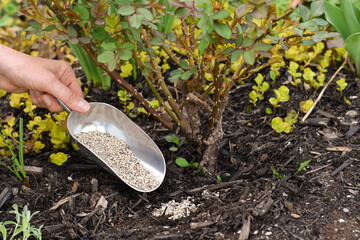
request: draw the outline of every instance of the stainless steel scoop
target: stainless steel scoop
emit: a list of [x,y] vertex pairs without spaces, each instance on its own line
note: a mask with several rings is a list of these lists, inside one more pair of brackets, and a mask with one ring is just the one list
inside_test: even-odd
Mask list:
[[[153,191],[159,187],[163,181],[165,176],[166,170],[165,160],[160,150],[150,137],[136,124],[117,108],[105,103],[94,102],[90,103],[91,109],[86,113],[80,113],[73,111],[60,101],[58,100],[59,103],[69,114],[67,118],[67,129],[70,134],[72,141],[78,146],[81,153],[90,159],[95,163],[111,173],[120,179],[132,188],[140,192],[149,192]],[[108,133],[120,139],[126,143],[140,161],[143,166],[155,179],[158,183],[158,185],[152,189],[148,190],[139,189],[136,187],[128,183],[111,168],[106,162],[80,142],[76,137],[77,134],[84,132],[95,131],[95,130]]]

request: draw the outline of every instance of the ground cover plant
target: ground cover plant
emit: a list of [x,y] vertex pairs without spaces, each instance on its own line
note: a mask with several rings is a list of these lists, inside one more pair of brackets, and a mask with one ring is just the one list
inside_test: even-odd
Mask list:
[[[277,16],[274,5],[266,1],[213,1],[170,1],[167,7],[159,2],[153,1],[76,1],[72,2],[52,1],[44,1],[50,11],[42,12],[38,2],[28,1],[22,12],[36,20],[29,32],[54,31],[59,33],[56,39],[76,45],[80,45],[93,61],[115,80],[122,88],[142,105],[147,112],[170,129],[179,126],[187,139],[199,146],[201,157],[200,166],[204,166],[210,174],[217,171],[217,156],[220,142],[223,138],[222,115],[227,106],[229,93],[234,86],[241,83],[252,74],[269,65],[275,64],[278,59],[265,60],[262,56],[269,57],[269,52],[276,44],[285,49],[299,41],[306,45],[311,45],[339,35],[325,31],[328,23],[320,17],[325,13],[324,1],[313,1],[309,9],[301,4],[298,17],[289,10]],[[131,60],[138,71],[145,78],[147,87],[150,88],[163,110],[172,120],[159,114],[140,93],[142,89],[136,89],[117,73],[117,68]],[[312,76],[309,68],[305,68],[304,79],[317,90],[321,85]],[[175,28],[171,31],[166,27],[169,23],[169,15],[174,16]],[[161,62],[164,66],[171,63],[170,78],[161,66]],[[275,65],[272,76],[276,78],[276,70]],[[279,104],[273,101],[274,110]],[[280,34],[288,31],[293,34]]]

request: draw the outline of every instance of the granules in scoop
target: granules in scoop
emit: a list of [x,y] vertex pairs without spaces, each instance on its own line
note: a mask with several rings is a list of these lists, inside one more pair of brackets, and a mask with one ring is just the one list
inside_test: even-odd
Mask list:
[[88,149],[92,151],[111,167],[125,182],[139,189],[144,190],[150,190],[154,188],[159,184],[154,178],[142,165],[139,160],[130,149],[125,142],[110,134],[98,131],[92,131],[88,132],[83,132],[79,134],[75,135],[79,142],[85,145]]

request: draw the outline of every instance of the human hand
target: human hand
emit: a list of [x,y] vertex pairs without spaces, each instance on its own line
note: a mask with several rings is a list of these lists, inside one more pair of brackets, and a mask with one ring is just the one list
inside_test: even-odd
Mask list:
[[90,108],[90,104],[83,99],[81,88],[71,67],[68,63],[61,61],[35,57],[19,52],[7,47],[0,45],[0,88],[10,92],[17,93],[29,92],[32,101],[36,106],[48,108],[51,112],[58,112],[63,111],[56,100],[56,98],[60,100],[72,110],[79,112],[87,112]]

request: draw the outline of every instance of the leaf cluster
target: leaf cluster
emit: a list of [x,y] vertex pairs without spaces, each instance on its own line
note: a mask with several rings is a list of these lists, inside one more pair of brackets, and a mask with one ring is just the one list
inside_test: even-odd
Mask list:
[[[32,214],[26,205],[23,207],[22,212],[20,212],[17,204],[13,204],[13,209],[15,209],[9,212],[15,214],[15,217],[16,221],[10,221],[0,222],[0,232],[2,235],[4,240],[5,239],[13,240],[16,239],[20,239],[19,236],[23,236],[22,237],[21,239],[26,240],[30,238],[35,238],[40,240],[42,239],[42,235],[41,231],[42,227],[37,228],[31,225],[30,222],[34,215],[35,215],[39,212],[37,211]],[[10,225],[14,225],[14,231],[8,239],[7,230],[7,229]]]

